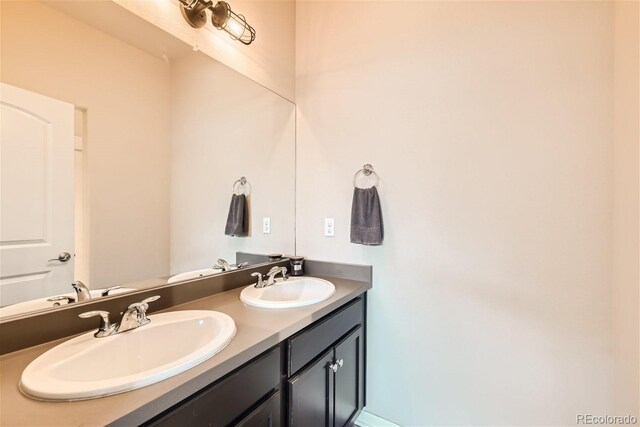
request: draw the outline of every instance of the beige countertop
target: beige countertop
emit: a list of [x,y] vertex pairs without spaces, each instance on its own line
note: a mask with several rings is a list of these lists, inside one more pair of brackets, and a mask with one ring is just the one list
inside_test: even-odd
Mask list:
[[213,310],[225,313],[234,319],[237,329],[236,336],[226,348],[206,361],[187,371],[158,383],[136,390],[102,398],[72,402],[46,402],[34,400],[23,395],[18,388],[18,382],[22,372],[30,362],[43,353],[68,338],[47,343],[8,354],[0,357],[0,426],[91,426],[100,425],[129,426],[137,425],[162,412],[233,370],[371,288],[371,283],[323,276],[336,285],[336,293],[328,300],[310,306],[292,309],[265,309],[248,306],[242,303],[239,298],[242,287],[177,306],[163,311],[188,310]]

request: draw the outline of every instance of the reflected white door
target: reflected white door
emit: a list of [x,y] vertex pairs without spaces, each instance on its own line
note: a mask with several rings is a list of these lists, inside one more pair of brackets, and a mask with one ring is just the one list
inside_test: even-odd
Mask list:
[[[74,105],[1,83],[0,90],[0,306],[71,291],[74,266]],[[67,261],[58,261],[58,255],[65,252],[71,255]]]

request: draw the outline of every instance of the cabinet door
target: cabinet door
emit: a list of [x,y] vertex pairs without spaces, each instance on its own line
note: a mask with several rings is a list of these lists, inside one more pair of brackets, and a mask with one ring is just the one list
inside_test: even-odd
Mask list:
[[335,360],[340,366],[335,375],[335,427],[342,427],[348,425],[352,425],[355,419],[363,405],[364,373],[363,356],[362,328],[359,327],[335,347]]
[[239,422],[235,425],[239,427],[281,427],[281,404],[280,391],[276,391],[271,397]]
[[333,361],[333,349],[331,349],[298,374],[288,380],[288,392],[289,400],[288,423],[289,427],[333,427],[333,397],[334,375],[329,366]]

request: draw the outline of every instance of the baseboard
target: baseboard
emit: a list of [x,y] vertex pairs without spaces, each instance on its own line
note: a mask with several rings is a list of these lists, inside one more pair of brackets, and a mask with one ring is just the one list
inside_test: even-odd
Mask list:
[[356,421],[356,426],[363,427],[400,427],[399,425],[389,421],[363,410],[359,416]]

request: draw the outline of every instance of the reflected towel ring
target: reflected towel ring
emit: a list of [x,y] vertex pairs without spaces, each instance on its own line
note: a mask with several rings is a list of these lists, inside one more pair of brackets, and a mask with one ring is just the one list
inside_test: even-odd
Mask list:
[[[244,176],[234,182],[233,187],[233,193],[238,195],[245,194],[248,192],[246,191],[248,184],[246,179]],[[242,192],[239,191],[242,190]]]
[[353,180],[353,184],[355,188],[358,188],[356,183],[358,175],[362,173],[366,176],[369,176],[373,174],[375,178],[375,182],[374,187],[378,184],[379,179],[371,164],[365,164],[362,169],[361,169],[355,173]]

